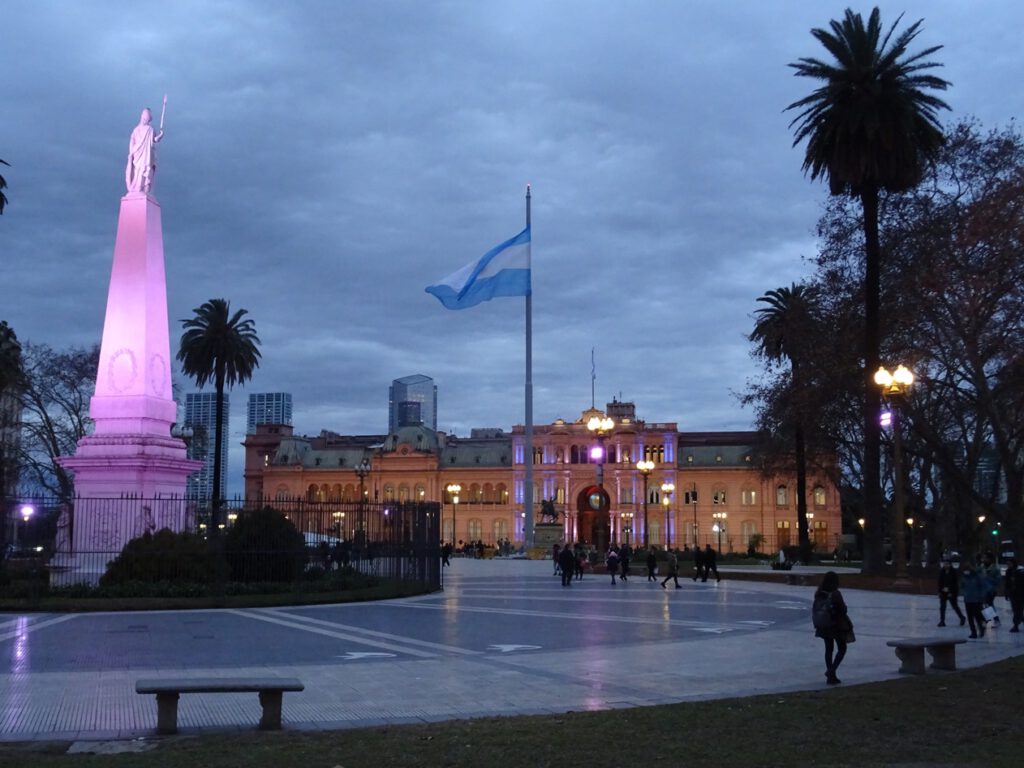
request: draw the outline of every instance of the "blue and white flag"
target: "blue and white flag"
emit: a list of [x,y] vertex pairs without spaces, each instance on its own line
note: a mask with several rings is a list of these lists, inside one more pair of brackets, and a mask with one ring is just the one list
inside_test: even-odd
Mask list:
[[465,309],[497,297],[529,296],[531,292],[531,232],[529,226],[520,233],[490,250],[478,260],[470,263],[437,283],[426,288],[426,292],[434,294],[447,309]]

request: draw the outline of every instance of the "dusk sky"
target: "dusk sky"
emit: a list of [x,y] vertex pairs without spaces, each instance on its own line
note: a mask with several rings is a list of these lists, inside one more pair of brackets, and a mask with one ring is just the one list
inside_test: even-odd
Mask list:
[[[827,57],[809,31],[841,16],[847,3],[738,1],[518,2],[59,2],[4,0],[0,6],[0,56],[4,73],[0,141],[9,205],[0,221],[4,318],[22,340],[63,347],[100,341],[129,134],[143,109],[169,99],[154,192],[162,207],[172,353],[191,309],[216,296],[249,310],[262,340],[263,361],[250,384],[232,391],[230,489],[240,491],[247,394],[268,391],[292,392],[296,432],[384,433],[390,380],[422,372],[438,384],[438,428],[463,436],[476,426],[510,427],[523,422],[524,301],[501,298],[464,311],[449,311],[423,289],[523,229],[527,182],[533,187],[534,422],[576,419],[591,403],[591,348],[595,348],[597,405],[616,397],[636,403],[638,417],[691,430],[749,429],[754,416],[735,397],[759,371],[747,340],[758,295],[807,276],[827,187],[804,178],[785,107],[814,88],[786,66],[802,56]],[[882,4],[883,23],[925,21],[912,51],[940,44],[938,74],[952,82],[944,122],[975,115],[987,128],[1004,126],[1022,113],[1024,3],[927,1]]]

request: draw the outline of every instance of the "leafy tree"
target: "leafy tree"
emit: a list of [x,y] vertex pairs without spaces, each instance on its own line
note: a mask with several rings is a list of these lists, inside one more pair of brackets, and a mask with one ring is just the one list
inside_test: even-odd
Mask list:
[[94,392],[99,356],[99,346],[55,351],[47,345],[26,343],[22,352],[23,376],[18,398],[22,409],[20,439],[17,449],[16,458],[22,485],[55,496],[66,502],[75,496],[72,478],[56,461],[57,457],[73,455],[80,439],[86,435],[92,424],[88,414],[89,402]]
[[[808,362],[808,341],[815,337],[817,290],[812,286],[794,284],[790,288],[782,287],[767,292],[756,300],[767,305],[755,311],[756,323],[749,339],[757,344],[757,354],[774,364],[787,359],[790,365],[793,394],[799,397],[809,383],[805,375]],[[797,482],[796,493],[797,501],[798,539],[802,557],[805,562],[809,561],[811,551],[807,515],[806,481],[807,469],[805,427],[805,410],[797,409],[793,415],[792,426]]]
[[950,83],[926,71],[941,65],[926,59],[942,47],[934,46],[912,55],[907,50],[920,31],[920,19],[893,39],[900,18],[884,34],[877,6],[865,24],[862,16],[847,8],[843,20],[830,22],[830,30],[813,29],[811,33],[833,57],[833,63],[806,57],[791,65],[797,74],[823,83],[808,96],[789,105],[786,110],[800,110],[790,126],[797,125],[794,146],[807,140],[803,169],[814,179],[826,177],[832,194],[858,198],[862,210],[865,253],[863,366],[864,394],[864,437],[863,486],[869,535],[865,555],[865,571],[881,568],[880,428],[878,422],[881,395],[871,379],[879,364],[880,333],[879,308],[881,248],[879,238],[879,200],[881,192],[900,192],[914,187],[944,141],[936,111],[949,107],[928,90],[945,90]]
[[220,483],[223,461],[222,449],[223,425],[223,395],[225,386],[232,387],[250,379],[260,360],[259,341],[252,319],[243,319],[248,310],[241,309],[231,315],[229,302],[224,299],[211,299],[194,310],[196,316],[182,321],[185,331],[181,337],[177,359],[181,361],[185,374],[194,378],[200,388],[210,381],[215,385],[216,395],[214,470],[212,508],[212,529],[215,533],[220,520]]
[[[8,201],[8,200],[3,192],[7,185],[6,181],[2,175],[0,175],[0,215],[2,215],[4,209]],[[0,164],[6,165],[9,167],[10,164],[0,158]]]

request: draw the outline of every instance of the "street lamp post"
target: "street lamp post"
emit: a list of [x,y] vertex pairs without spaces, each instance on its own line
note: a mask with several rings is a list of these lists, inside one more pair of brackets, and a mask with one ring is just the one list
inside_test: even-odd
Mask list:
[[645,550],[649,547],[648,518],[648,478],[654,468],[654,462],[649,460],[639,460],[636,465],[638,471],[641,475],[643,479],[643,542]]
[[913,373],[901,363],[892,374],[885,367],[880,367],[874,376],[874,381],[882,389],[882,395],[891,405],[891,423],[893,438],[894,506],[892,517],[892,528],[894,540],[893,557],[897,575],[906,575],[906,563],[903,521],[904,517],[904,488],[902,458],[901,431],[899,423],[900,407],[905,403],[905,397],[914,381]]
[[361,546],[365,539],[365,480],[371,471],[371,464],[368,459],[364,458],[356,468],[355,471],[359,479],[359,499],[358,530],[355,537],[357,547]]
[[[603,466],[605,457],[604,446],[604,440],[606,435],[614,428],[615,424],[614,420],[607,416],[592,416],[587,423],[588,430],[595,434],[598,440],[598,449],[596,473],[596,484],[603,488]],[[592,453],[592,458],[596,457]]]
[[725,527],[725,522],[728,514],[724,511],[712,512],[712,517],[716,520],[713,529],[717,534],[718,542],[718,550],[719,554],[722,554],[722,546],[721,541],[722,533]]
[[671,518],[670,501],[675,487],[673,483],[669,482],[664,482],[661,487],[663,498],[663,503],[665,507],[666,523],[666,547],[671,549]]
[[807,512],[806,516],[808,528],[808,535],[809,541],[812,551],[816,548],[816,540],[813,526],[814,512]]
[[459,494],[461,490],[461,485],[454,483],[448,485],[446,489],[452,501],[453,509],[452,545],[454,546],[457,542],[456,532],[457,510],[457,506],[459,502]]
[[622,512],[621,516],[623,524],[623,532],[625,539],[626,546],[631,546],[632,540],[631,534],[634,517],[634,513],[630,511]]

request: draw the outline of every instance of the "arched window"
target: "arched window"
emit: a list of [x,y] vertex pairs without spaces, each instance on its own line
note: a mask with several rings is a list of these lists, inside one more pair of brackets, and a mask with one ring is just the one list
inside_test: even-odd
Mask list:
[[317,500],[318,490],[318,486],[315,484],[310,484],[307,489],[306,500],[309,502],[314,502]]
[[748,547],[752,536],[758,533],[758,526],[757,521],[748,519],[741,522],[742,542],[744,548]]
[[503,518],[494,519],[493,527],[495,543],[508,537],[508,529],[509,531],[508,521]]
[[472,501],[474,503],[481,503],[483,496],[483,491],[481,485],[478,483],[472,483],[466,496],[468,501]]
[[570,448],[570,464],[576,464],[580,463],[579,450],[578,446],[572,445]]
[[356,500],[358,493],[356,487],[350,483],[345,485],[342,498],[346,502],[352,502]]
[[410,490],[409,486],[405,484],[401,484],[399,487],[399,496],[398,500],[401,502],[406,502],[410,501]]
[[752,506],[757,504],[757,491],[753,489],[748,488],[741,490],[741,504],[744,506]]
[[482,521],[478,518],[473,518],[468,521],[468,534],[470,541],[474,541],[481,540],[483,536],[482,532],[483,528]]
[[496,491],[497,499],[498,503],[507,504],[509,499],[509,493],[507,487],[503,483],[499,483],[496,487]]
[[781,484],[776,487],[776,506],[783,507],[788,506],[788,490],[786,485]]
[[384,502],[395,502],[395,488],[391,483],[384,485]]
[[425,486],[421,484],[417,484],[415,487],[415,502],[424,502],[426,499],[426,491]]
[[826,504],[826,492],[823,486],[818,485],[813,488],[813,504],[817,507],[824,507]]
[[342,488],[340,484],[335,484],[331,487],[330,496],[329,495],[330,500],[336,502],[341,500],[342,496]]
[[276,490],[275,495],[275,499],[278,501],[284,501],[290,498],[290,493],[288,487],[285,485],[279,485]]
[[723,487],[718,487],[713,489],[712,500],[714,505],[727,505],[727,500],[726,489]]

